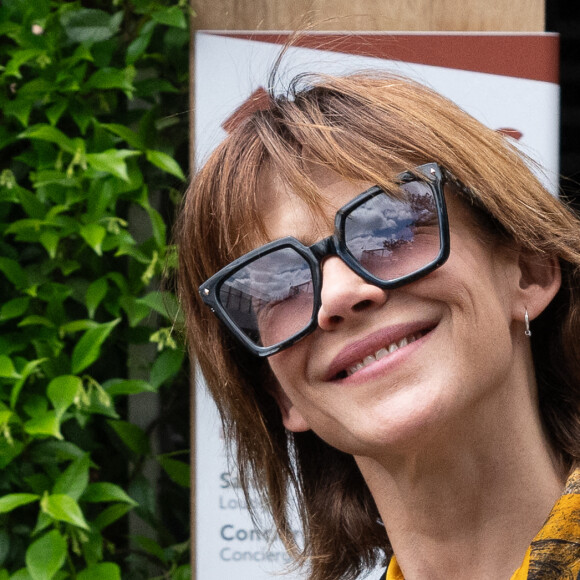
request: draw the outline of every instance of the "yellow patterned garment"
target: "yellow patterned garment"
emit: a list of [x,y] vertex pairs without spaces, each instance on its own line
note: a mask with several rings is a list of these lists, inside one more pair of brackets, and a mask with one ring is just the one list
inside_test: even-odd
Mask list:
[[[511,580],[580,580],[580,468],[577,468],[568,479],[564,492],[552,510],[546,522],[529,547],[523,562],[519,569],[512,575]],[[386,580],[405,580],[394,556],[389,565],[386,576]]]

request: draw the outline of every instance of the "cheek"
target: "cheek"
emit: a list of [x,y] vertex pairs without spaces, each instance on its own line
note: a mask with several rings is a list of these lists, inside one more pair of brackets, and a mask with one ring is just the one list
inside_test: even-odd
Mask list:
[[309,336],[295,345],[269,358],[268,361],[273,374],[279,384],[279,388],[283,391],[290,402],[306,415],[309,411],[323,404],[321,397],[322,393],[309,378],[308,369],[309,362],[312,358],[312,348]]
[[297,344],[285,350],[268,358],[268,363],[274,376],[283,390],[287,393],[294,390],[293,386],[300,373],[299,371],[301,363],[300,361],[301,357],[297,353],[301,344]]
[[505,252],[495,245],[485,243],[472,236],[463,235],[451,236],[451,253],[448,261],[438,273],[445,274],[444,289],[457,302],[475,311],[483,309],[495,309],[499,306],[507,305],[512,294],[513,271],[511,262]]

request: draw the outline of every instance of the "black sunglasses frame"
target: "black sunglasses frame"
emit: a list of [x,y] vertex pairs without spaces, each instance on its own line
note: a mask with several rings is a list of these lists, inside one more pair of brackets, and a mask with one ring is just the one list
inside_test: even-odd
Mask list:
[[[436,258],[422,268],[411,273],[392,280],[386,281],[377,278],[364,269],[347,248],[344,235],[346,219],[351,212],[364,203],[383,192],[380,187],[374,186],[360,194],[336,212],[334,234],[319,241],[309,247],[305,246],[294,237],[286,237],[266,244],[241,256],[217,272],[198,288],[203,301],[228,329],[250,352],[259,357],[271,356],[291,346],[315,330],[318,326],[317,315],[321,305],[322,271],[321,264],[324,257],[337,256],[356,274],[368,282],[385,290],[398,288],[425,276],[445,263],[450,254],[449,225],[443,189],[447,180],[456,181],[436,163],[428,163],[410,171],[403,172],[395,178],[396,183],[403,184],[415,181],[424,181],[430,185],[435,198],[439,223],[440,250]],[[267,347],[259,346],[249,339],[231,318],[219,299],[220,290],[225,281],[234,273],[254,261],[266,255],[285,248],[291,248],[302,257],[309,265],[312,277],[313,291],[313,307],[310,323],[301,330],[282,342]]]

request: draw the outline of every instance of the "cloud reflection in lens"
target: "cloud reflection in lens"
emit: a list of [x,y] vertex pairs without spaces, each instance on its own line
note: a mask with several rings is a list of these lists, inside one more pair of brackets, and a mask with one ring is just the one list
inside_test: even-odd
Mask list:
[[230,317],[256,345],[268,346],[284,340],[303,329],[310,321],[313,307],[312,278],[310,267],[304,258],[291,248],[282,248],[268,254],[252,262],[232,275],[220,289],[220,300]]

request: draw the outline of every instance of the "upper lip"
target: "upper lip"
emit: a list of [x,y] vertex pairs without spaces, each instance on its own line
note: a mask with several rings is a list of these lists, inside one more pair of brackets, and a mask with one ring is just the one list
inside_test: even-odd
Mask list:
[[389,326],[372,333],[363,338],[344,347],[334,358],[331,362],[325,374],[325,380],[329,381],[334,379],[341,373],[367,356],[372,355],[380,349],[411,335],[416,333],[430,331],[437,323],[431,320],[422,320]]

